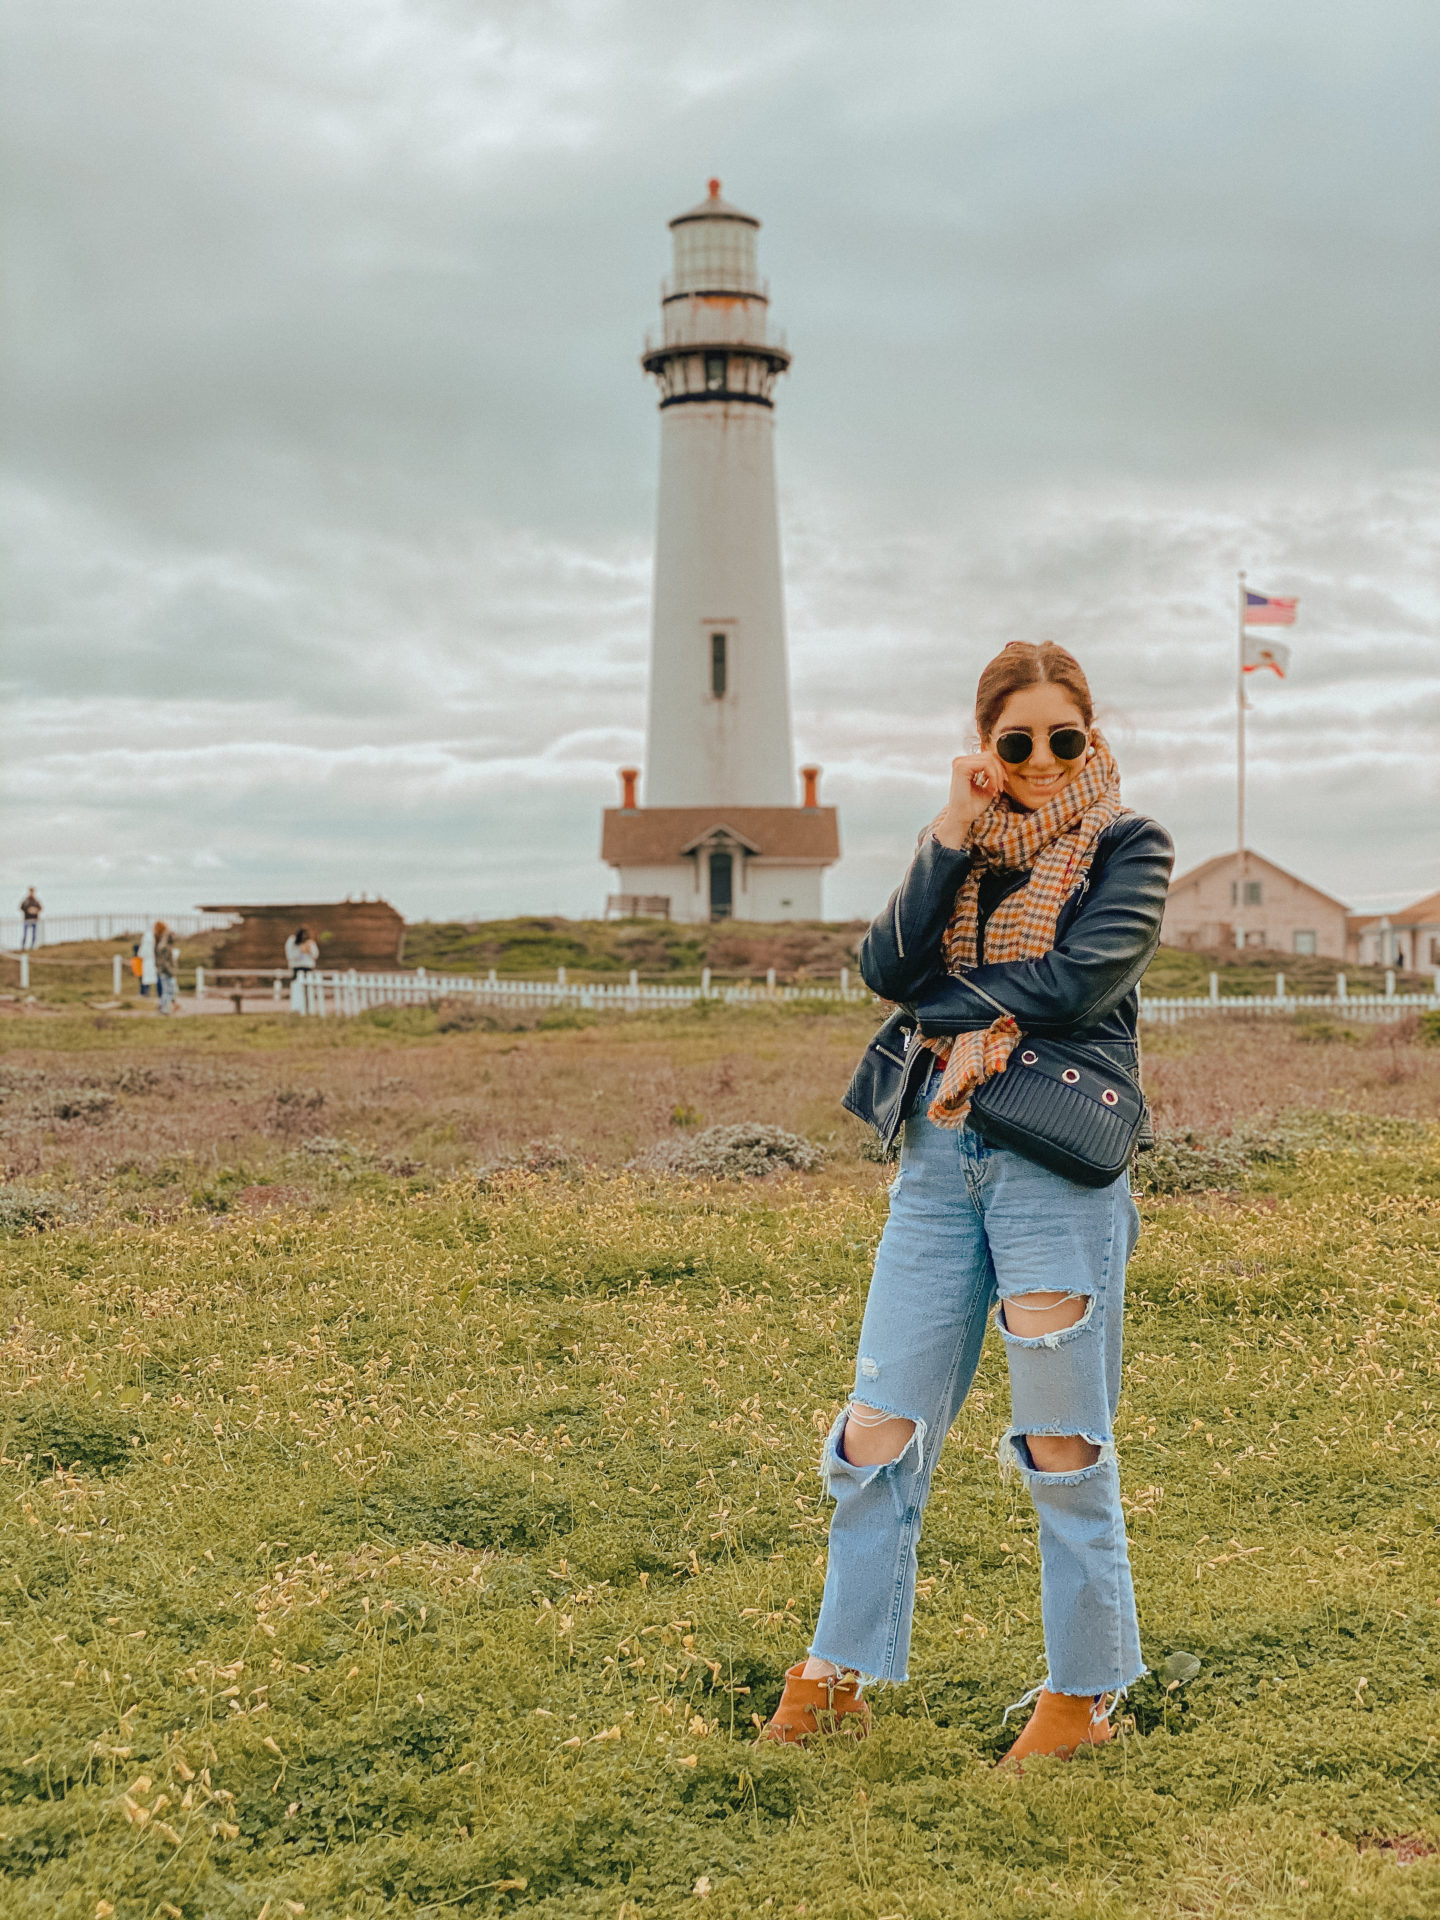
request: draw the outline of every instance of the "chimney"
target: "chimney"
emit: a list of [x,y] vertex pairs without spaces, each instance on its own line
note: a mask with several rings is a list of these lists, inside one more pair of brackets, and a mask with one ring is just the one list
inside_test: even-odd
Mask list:
[[815,766],[804,766],[800,770],[804,786],[803,807],[813,809],[819,807],[818,784],[822,768]]
[[637,810],[636,784],[639,777],[639,770],[630,766],[619,769],[619,776],[622,783],[622,794],[621,807],[625,810]]

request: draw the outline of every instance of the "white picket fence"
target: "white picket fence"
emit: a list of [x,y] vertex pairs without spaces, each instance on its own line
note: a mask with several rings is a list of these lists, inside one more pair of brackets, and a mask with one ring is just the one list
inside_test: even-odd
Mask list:
[[314,1015],[353,1015],[381,1005],[427,1005],[442,1000],[510,1008],[570,1007],[617,1010],[687,1006],[703,999],[738,1005],[818,999],[859,1002],[874,998],[862,983],[853,984],[847,969],[838,981],[779,985],[771,971],[764,984],[713,983],[708,969],[697,985],[641,984],[633,971],[627,981],[601,984],[569,982],[562,967],[554,980],[438,975],[421,968],[412,973],[366,973],[317,970],[296,980],[291,992],[292,1010]]
[[1364,1022],[1397,1021],[1410,1012],[1440,1011],[1440,992],[1407,994],[1279,995],[1227,998],[1203,996],[1183,997],[1154,997],[1142,994],[1140,1009],[1142,1021],[1167,1025],[1198,1016],[1229,1015],[1258,1016],[1323,1010],[1349,1020]]
[[[297,980],[289,993],[292,1010],[314,1016],[354,1015],[374,1006],[433,1004],[441,1000],[509,1008],[570,1007],[617,1010],[686,1006],[705,999],[736,1005],[821,1000],[856,1003],[874,1000],[868,988],[844,970],[837,981],[779,985],[772,971],[764,983],[713,983],[708,970],[697,984],[642,984],[633,972],[625,982],[587,983],[568,981],[563,967],[552,980],[443,975],[427,972],[366,973],[318,970]],[[1180,997],[1141,995],[1141,1018],[1148,1022],[1167,1025],[1196,1016],[1228,1015],[1261,1016],[1322,1009],[1358,1021],[1394,1021],[1413,1011],[1440,1011],[1440,993],[1295,995],[1282,992],[1267,996],[1222,998],[1217,995]]]

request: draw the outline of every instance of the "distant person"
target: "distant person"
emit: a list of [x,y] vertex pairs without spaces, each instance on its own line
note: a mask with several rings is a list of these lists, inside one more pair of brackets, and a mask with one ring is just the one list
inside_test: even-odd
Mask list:
[[31,885],[18,907],[23,920],[21,943],[21,951],[36,947],[38,937],[38,926],[43,913],[42,904]]
[[291,972],[292,981],[297,974],[312,971],[318,965],[319,953],[318,945],[305,927],[301,925],[285,942],[285,960]]
[[151,991],[157,987],[156,942],[157,927],[146,928],[142,933],[136,951],[139,963],[140,994],[147,998]]
[[[907,875],[860,945],[864,981],[897,1008],[865,1054],[845,1103],[889,1140],[903,1122],[901,1160],[865,1306],[851,1397],[825,1440],[820,1468],[834,1503],[824,1593],[808,1657],[791,1668],[765,1738],[801,1744],[828,1730],[864,1735],[871,1719],[862,1684],[907,1680],[921,1520],[944,1441],[970,1391],[990,1318],[996,1319],[1008,1366],[1011,1406],[999,1458],[1024,1484],[1037,1513],[1045,1682],[1017,1705],[1034,1707],[1007,1762],[1109,1741],[1113,1703],[1144,1673],[1115,1448],[1125,1267],[1140,1226],[1125,1167],[1105,1184],[1068,1177],[1045,1163],[1068,1141],[1078,1150],[1068,1163],[1100,1172],[1135,1148],[1143,1122],[1138,1094],[1137,985],[1158,943],[1174,849],[1164,828],[1122,804],[1119,769],[1094,723],[1090,690],[1078,662],[1059,645],[1014,642],[983,668],[974,707],[980,751],[952,760],[949,804],[923,834]],[[1005,1145],[970,1103],[996,1113],[1004,1073],[1007,1112],[1021,1114]],[[1077,1148],[1104,1137],[1105,1153]],[[1120,1129],[1099,1125],[1108,1107]]]
[[287,940],[285,946],[286,963],[290,969],[291,999],[292,1011],[306,1012],[305,983],[308,975],[316,969],[319,957],[319,948],[306,927],[300,926]]
[[177,981],[179,950],[172,931],[164,921],[156,921],[153,931],[154,964],[159,1003],[158,1010],[161,1015],[174,1013],[178,990]]

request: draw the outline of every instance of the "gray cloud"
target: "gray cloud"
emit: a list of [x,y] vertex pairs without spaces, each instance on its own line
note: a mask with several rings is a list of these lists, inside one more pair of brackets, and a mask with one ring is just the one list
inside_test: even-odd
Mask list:
[[11,541],[5,814],[19,869],[76,906],[225,891],[298,895],[383,887],[409,912],[597,905],[596,813],[640,741],[656,430],[635,359],[666,261],[664,222],[714,170],[766,219],[762,256],[797,357],[779,418],[800,750],[824,760],[848,848],[828,894],[833,912],[868,911],[939,793],[979,662],[1007,639],[1053,633],[1089,663],[1136,800],[1172,824],[1187,863],[1229,841],[1234,568],[1303,599],[1293,679],[1255,689],[1253,835],[1271,854],[1361,905],[1435,886],[1440,679],[1434,556],[1440,511],[1440,393],[1436,349],[1439,15],[1401,0],[1245,7],[1232,0],[875,9],[866,5],[465,4],[398,0],[134,0],[125,10],[20,0],[10,13],[11,334],[17,343],[0,507]]

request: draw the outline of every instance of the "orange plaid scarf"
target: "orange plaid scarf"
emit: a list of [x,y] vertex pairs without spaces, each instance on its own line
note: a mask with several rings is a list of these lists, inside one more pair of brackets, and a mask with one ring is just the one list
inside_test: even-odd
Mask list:
[[[1007,797],[1001,795],[972,823],[967,842],[973,860],[940,943],[946,968],[954,975],[978,964],[979,883],[987,867],[1030,872],[1029,882],[1004,898],[986,923],[986,964],[1038,959],[1053,948],[1058,915],[1078,880],[1088,871],[1097,837],[1128,810],[1120,800],[1118,767],[1103,737],[1095,733],[1093,750],[1079,774],[1045,805],[1030,814],[1013,811]],[[939,1092],[927,1112],[936,1125],[954,1128],[964,1125],[975,1088],[985,1079],[1005,1069],[1020,1031],[1007,1013],[996,1018],[987,1029],[922,1043],[947,1059]]]

